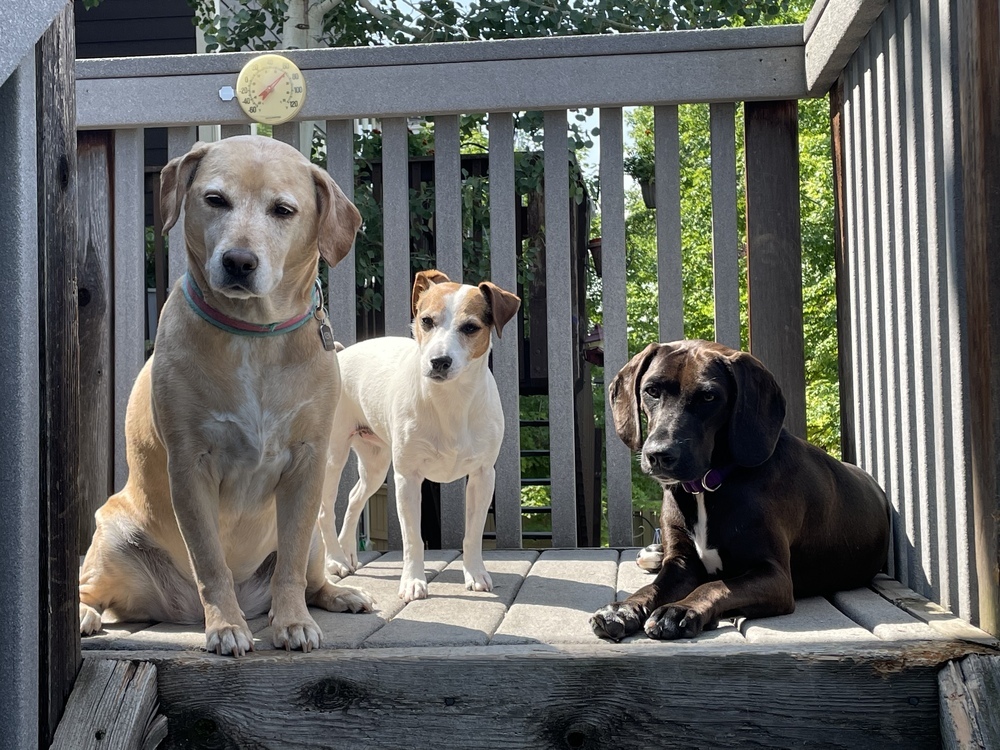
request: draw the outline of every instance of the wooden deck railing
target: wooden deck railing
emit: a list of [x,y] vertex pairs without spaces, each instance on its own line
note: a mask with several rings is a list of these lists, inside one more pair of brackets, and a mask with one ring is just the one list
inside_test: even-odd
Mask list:
[[[711,106],[713,251],[716,338],[740,348],[739,252],[736,170],[736,102],[758,102],[746,107],[747,186],[753,194],[748,213],[751,346],[777,374],[789,400],[789,428],[804,434],[805,414],[795,100],[808,95],[802,27],[789,26],[365,49],[332,49],[288,52],[308,78],[309,94],[302,117],[326,123],[329,172],[347,192],[354,186],[354,118],[381,118],[385,329],[388,334],[409,335],[410,248],[406,117],[434,115],[437,264],[456,279],[462,275],[458,116],[472,112],[488,112],[491,279],[503,287],[517,288],[513,112],[544,109],[546,300],[552,536],[554,546],[576,546],[578,537],[574,373],[579,371],[582,330],[574,316],[569,214],[568,109],[600,108],[604,366],[613,373],[627,361],[626,290],[622,106],[655,105],[657,235],[661,339],[683,337],[677,104],[707,102]],[[88,61],[78,62],[78,128],[113,131],[112,219],[113,317],[114,486],[121,486],[126,475],[122,427],[129,388],[144,358],[143,240],[143,127],[168,126],[168,156],[183,154],[196,138],[196,125],[221,124],[227,134],[248,131],[239,105],[218,96],[251,55],[240,54]],[[521,516],[517,342],[506,336],[495,344],[493,359],[507,420],[506,440],[498,463],[495,514],[498,547],[521,546]],[[632,545],[631,457],[608,424],[605,438],[609,541],[615,545]],[[355,266],[347,261],[332,272],[329,299],[338,337],[346,344],[355,341]],[[456,545],[462,536],[461,486],[442,490],[442,543]],[[181,223],[170,232],[170,277],[176,279],[183,267]],[[274,128],[274,136],[298,146],[299,127],[295,122]],[[398,528],[390,502],[390,546],[399,545]],[[775,317],[792,324],[771,326]],[[103,502],[99,492],[85,502]]]

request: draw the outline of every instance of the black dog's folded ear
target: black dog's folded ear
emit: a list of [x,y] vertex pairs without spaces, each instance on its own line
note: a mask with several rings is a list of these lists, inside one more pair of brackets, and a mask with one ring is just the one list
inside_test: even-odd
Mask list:
[[736,400],[731,416],[728,436],[730,449],[734,459],[741,466],[751,467],[761,464],[771,456],[778,441],[785,417],[785,399],[773,375],[753,356],[745,352],[737,352],[727,360],[736,385]]
[[652,343],[630,360],[615,376],[609,386],[609,393],[612,415],[618,436],[633,452],[642,448],[642,440],[639,410],[639,395],[638,386],[652,359],[664,344]]

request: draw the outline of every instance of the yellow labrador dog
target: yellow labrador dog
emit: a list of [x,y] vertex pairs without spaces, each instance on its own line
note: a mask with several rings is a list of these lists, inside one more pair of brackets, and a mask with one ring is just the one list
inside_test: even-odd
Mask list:
[[104,611],[118,620],[205,622],[207,650],[236,656],[254,648],[246,619],[270,610],[274,646],[308,651],[321,645],[321,633],[306,604],[334,611],[371,609],[372,601],[362,590],[332,585],[325,576],[325,551],[317,525],[331,425],[340,390],[340,374],[320,293],[315,283],[320,255],[333,267],[349,252],[361,216],[329,176],[288,145],[264,137],[246,136],[196,146],[164,167],[160,181],[165,232],[175,223],[184,203],[188,274],[174,287],[160,318],[155,351],[133,385],[126,418],[128,484],[97,511],[97,528],[80,575],[81,633],[98,632]]

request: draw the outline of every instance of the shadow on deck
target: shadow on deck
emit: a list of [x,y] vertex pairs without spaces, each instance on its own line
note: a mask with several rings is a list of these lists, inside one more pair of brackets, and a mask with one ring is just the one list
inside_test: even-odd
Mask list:
[[309,654],[274,652],[266,617],[251,621],[257,651],[239,660],[205,653],[202,629],[170,625],[114,624],[82,643],[87,661],[108,659],[153,663],[157,671],[159,709],[169,720],[165,747],[439,747],[445,742],[457,747],[640,747],[649,745],[787,747],[818,743],[826,747],[940,747],[938,671],[949,661],[972,653],[994,653],[996,640],[885,577],[871,588],[797,601],[796,613],[780,618],[725,622],[716,630],[685,642],[657,642],[639,634],[618,645],[598,640],[587,625],[590,614],[616,597],[623,597],[651,579],[635,565],[635,550],[491,550],[485,558],[496,588],[490,593],[466,592],[457,551],[427,551],[429,598],[404,605],[397,597],[401,553],[366,553],[362,570],[344,581],[367,589],[377,600],[377,613],[360,615],[312,610],[326,637],[323,650]]

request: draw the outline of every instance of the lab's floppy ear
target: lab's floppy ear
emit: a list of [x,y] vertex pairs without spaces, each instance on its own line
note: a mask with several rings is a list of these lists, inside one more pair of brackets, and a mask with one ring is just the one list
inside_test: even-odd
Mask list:
[[516,295],[505,290],[488,281],[480,283],[478,287],[486,300],[497,336],[500,338],[502,329],[516,314],[520,306],[520,298]]
[[665,344],[652,343],[630,360],[615,376],[609,386],[609,395],[613,419],[618,436],[632,451],[639,451],[642,447],[642,442],[639,399],[639,385],[653,358]]
[[728,358],[728,364],[736,386],[736,397],[729,425],[729,448],[738,465],[750,467],[760,465],[772,455],[780,435],[785,415],[785,399],[774,377],[759,360],[745,352],[738,352]]
[[195,175],[197,168],[208,149],[210,145],[199,141],[195,143],[187,153],[173,159],[161,170],[160,179],[160,208],[163,221],[162,233],[165,235],[175,224],[179,217],[183,204],[185,195]]
[[412,291],[411,304],[411,316],[416,316],[417,306],[420,297],[427,289],[436,284],[449,282],[450,280],[448,276],[442,272],[435,269],[428,269],[430,270],[420,271],[416,274]]
[[326,171],[314,165],[310,165],[316,190],[318,231],[317,236],[320,254],[330,267],[334,267],[349,253],[362,220],[359,211],[352,202],[348,200],[341,189]]

